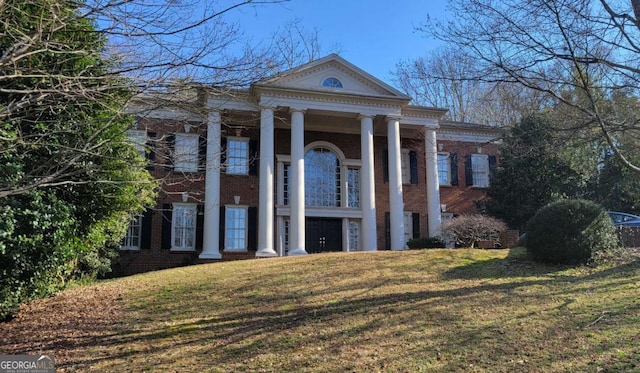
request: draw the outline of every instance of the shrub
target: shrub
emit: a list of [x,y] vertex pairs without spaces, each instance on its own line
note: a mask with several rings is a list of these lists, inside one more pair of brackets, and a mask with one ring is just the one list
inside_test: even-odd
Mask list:
[[577,199],[568,199],[551,203],[539,210],[527,225],[527,249],[536,260],[544,262],[563,264],[574,264],[587,262],[596,252],[613,250],[618,246],[618,242],[615,228],[607,212],[601,207],[593,202]]
[[412,239],[407,242],[408,247],[411,249],[436,248],[445,248],[446,246],[445,242],[441,238],[437,237],[424,237],[422,238]]
[[455,242],[457,246],[464,247],[474,247],[478,241],[492,241],[498,243],[500,233],[507,229],[506,224],[500,220],[483,215],[461,215],[444,223],[441,228],[443,235],[451,238]]

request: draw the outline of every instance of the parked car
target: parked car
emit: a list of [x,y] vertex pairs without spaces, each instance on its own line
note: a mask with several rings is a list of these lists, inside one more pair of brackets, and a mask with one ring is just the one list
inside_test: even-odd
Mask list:
[[615,226],[640,226],[640,216],[630,214],[621,212],[609,211],[609,214]]

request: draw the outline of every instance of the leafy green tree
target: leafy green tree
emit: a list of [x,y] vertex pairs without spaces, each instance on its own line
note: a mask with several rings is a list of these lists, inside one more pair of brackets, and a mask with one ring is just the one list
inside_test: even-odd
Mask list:
[[556,127],[547,114],[537,113],[524,118],[505,136],[501,149],[501,158],[494,182],[492,182],[487,194],[489,198],[483,202],[487,213],[504,221],[512,228],[523,229],[530,218],[542,207],[553,201],[563,198],[583,196],[588,186],[588,178],[578,171],[571,160],[566,157],[565,149],[575,149],[557,136]]
[[[19,53],[20,58],[11,59],[14,75],[9,79],[3,79],[0,95],[0,257],[0,318],[9,316],[19,303],[29,298],[51,294],[79,276],[94,276],[108,271],[116,244],[124,236],[131,215],[139,213],[153,201],[155,184],[146,170],[144,160],[127,140],[127,131],[133,120],[119,112],[130,95],[123,79],[108,72],[111,62],[102,57],[105,45],[104,35],[94,32],[96,26],[87,19],[75,17],[78,12],[77,3],[65,1],[10,1],[0,2],[2,12],[0,47],[5,56]],[[37,42],[26,36],[30,30],[40,30]]]

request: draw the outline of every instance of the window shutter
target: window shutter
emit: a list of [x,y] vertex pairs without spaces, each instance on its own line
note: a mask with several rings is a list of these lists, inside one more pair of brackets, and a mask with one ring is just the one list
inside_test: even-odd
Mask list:
[[174,161],[175,149],[175,134],[167,134],[165,138],[166,144],[166,154],[165,165],[164,167],[166,171],[170,171],[173,169],[174,165],[173,166]]
[[225,168],[226,160],[226,147],[227,141],[226,137],[221,137],[220,158],[220,164],[221,172],[224,172]]
[[387,149],[383,149],[383,156],[382,160],[383,170],[383,179],[386,184],[389,180],[389,176],[388,157],[388,151]]
[[260,154],[259,153],[259,145],[257,140],[249,140],[249,175],[256,176],[258,175],[259,165]]
[[416,239],[420,238],[420,214],[418,213],[412,213],[412,224],[413,236],[412,238]]
[[391,244],[390,225],[390,212],[385,212],[385,246],[388,250],[390,248]]
[[204,220],[204,205],[202,204],[197,205],[196,228],[196,239],[195,246],[196,250],[202,251],[203,247]]
[[247,225],[248,232],[247,249],[253,250],[257,250],[257,227],[258,223],[257,216],[258,218],[257,211],[257,207],[248,207],[248,218]]
[[466,157],[465,164],[465,180],[466,186],[471,186],[474,184],[473,181],[473,174],[471,154]]
[[410,167],[410,183],[413,184],[418,184],[418,170],[417,153],[414,151],[410,151],[409,153]]
[[172,224],[172,208],[170,204],[162,204],[162,221],[161,244],[161,249],[171,249]]
[[198,159],[199,163],[198,167],[199,171],[205,171],[206,169],[207,157],[207,142],[206,137],[202,136],[199,136],[199,144]]
[[154,169],[154,166],[156,158],[156,138],[157,134],[154,132],[147,132],[146,150],[146,154],[147,164],[146,169],[150,171]]
[[489,157],[488,155],[489,173],[489,184],[491,185],[496,176],[496,171],[497,161],[496,156],[490,155]]
[[458,184],[458,157],[456,153],[452,153],[449,157],[450,157],[450,175],[451,179],[450,182],[452,186],[457,186]]
[[150,208],[146,209],[142,216],[141,227],[141,234],[140,241],[141,239],[140,245],[141,249],[150,249],[151,245],[151,238],[152,220],[152,216],[153,210]]
[[225,206],[220,206],[220,212],[219,239],[219,247],[222,251],[225,247],[225,216]]

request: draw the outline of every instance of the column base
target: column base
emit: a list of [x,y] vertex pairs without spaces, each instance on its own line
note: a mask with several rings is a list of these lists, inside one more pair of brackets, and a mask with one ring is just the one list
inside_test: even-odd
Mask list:
[[308,254],[305,249],[294,249],[296,250],[291,250],[288,252],[288,256],[309,255]]
[[199,255],[199,259],[222,259],[222,255],[218,252],[204,252],[204,251]]
[[256,252],[255,256],[258,257],[276,257],[278,256],[277,252],[276,252],[272,249],[264,248],[266,249],[261,249],[257,251]]

